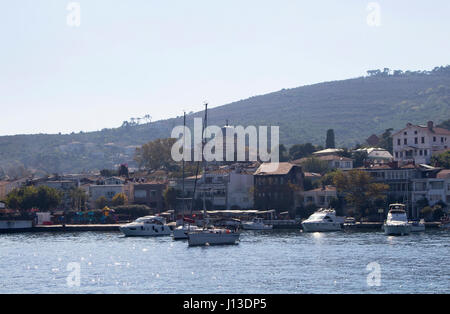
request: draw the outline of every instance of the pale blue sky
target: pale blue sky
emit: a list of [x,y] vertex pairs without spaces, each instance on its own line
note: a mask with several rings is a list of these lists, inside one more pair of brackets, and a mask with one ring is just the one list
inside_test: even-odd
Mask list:
[[208,100],[212,107],[264,93],[318,82],[362,76],[367,69],[382,68],[421,70],[449,64],[450,48],[450,1],[389,0],[377,1],[381,7],[381,27],[370,27],[366,21],[368,0],[324,0],[312,1],[290,0],[129,0],[81,0],[81,25],[77,28],[69,27],[66,23],[68,0],[16,0],[2,1],[0,12],[0,104],[1,112],[0,135],[23,133],[64,133],[97,130],[107,127],[116,127],[129,118],[150,114],[155,120],[181,115],[183,110],[194,111],[201,110],[203,101]]

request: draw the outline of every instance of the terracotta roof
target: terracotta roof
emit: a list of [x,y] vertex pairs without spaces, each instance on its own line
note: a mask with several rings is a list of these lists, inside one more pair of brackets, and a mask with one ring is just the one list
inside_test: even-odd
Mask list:
[[[433,126],[432,131],[430,132],[432,132],[439,135],[450,135],[450,130],[448,130],[444,128]],[[415,127],[424,129],[428,129],[428,126],[426,125],[410,125],[392,134],[393,136],[398,134],[402,132],[409,127]]]
[[336,187],[335,186],[331,186],[327,185],[328,186],[318,188],[308,191],[305,192],[312,192],[310,191],[314,192],[327,191],[336,191]]
[[323,156],[319,156],[315,158],[317,158],[324,161],[340,160],[341,161],[353,161],[353,159],[336,155],[327,155]]
[[318,173],[306,172],[304,172],[305,177],[322,177],[322,175]]
[[441,170],[436,176],[436,178],[443,179],[445,179],[450,178],[450,169],[445,169],[447,170]]
[[285,175],[289,173],[293,167],[297,167],[299,166],[288,162],[280,162],[279,164],[278,162],[278,167],[273,163],[263,163],[256,171],[254,175],[260,175],[258,176],[267,175]]

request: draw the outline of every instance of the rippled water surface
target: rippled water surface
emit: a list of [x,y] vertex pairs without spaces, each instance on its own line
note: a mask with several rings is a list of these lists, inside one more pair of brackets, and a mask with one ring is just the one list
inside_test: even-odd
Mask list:
[[[450,232],[436,230],[402,237],[389,237],[380,232],[350,233],[320,233],[308,234],[296,231],[258,232],[246,232],[242,234],[240,244],[233,246],[188,248],[186,241],[176,242],[169,237],[161,238],[125,238],[119,233],[73,233],[0,235],[0,293],[420,293],[450,293]],[[381,276],[380,286],[368,286],[367,281],[370,271],[365,268],[372,262],[380,264]],[[76,262],[80,265],[80,287],[72,287],[67,285],[67,278],[71,272],[67,268],[67,264]]]

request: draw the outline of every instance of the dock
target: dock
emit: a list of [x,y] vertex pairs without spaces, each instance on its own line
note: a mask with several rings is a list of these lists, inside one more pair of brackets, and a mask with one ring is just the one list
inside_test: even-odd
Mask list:
[[120,224],[89,224],[85,225],[43,225],[35,226],[30,228],[16,229],[0,229],[0,233],[13,233],[36,232],[44,233],[49,232],[51,233],[64,232],[114,232],[119,231]]

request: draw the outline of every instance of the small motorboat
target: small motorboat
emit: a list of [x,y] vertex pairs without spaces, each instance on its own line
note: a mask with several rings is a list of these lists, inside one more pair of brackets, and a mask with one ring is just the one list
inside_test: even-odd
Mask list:
[[255,218],[251,221],[246,222],[242,222],[242,228],[245,230],[271,230],[273,229],[273,225],[269,224],[265,224],[263,219],[261,218]]
[[425,223],[423,219],[419,220],[421,221],[410,221],[409,223],[411,226],[411,232],[424,232],[425,230]]

